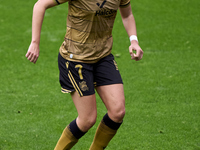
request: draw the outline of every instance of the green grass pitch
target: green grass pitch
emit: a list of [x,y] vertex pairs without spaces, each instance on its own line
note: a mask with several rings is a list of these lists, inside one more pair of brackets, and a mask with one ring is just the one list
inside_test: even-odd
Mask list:
[[[121,21],[119,12],[114,26],[113,35],[114,40],[113,51],[124,82],[124,87],[126,99],[126,114],[123,124],[117,134],[109,144],[106,150],[200,150],[200,41],[200,13],[199,8],[200,4],[200,0],[143,0],[137,1],[131,0],[132,8],[136,21],[139,41],[141,46],[144,51],[144,56],[142,60],[138,62],[131,60],[129,54],[128,49],[130,42]],[[63,40],[65,33],[67,10],[67,4],[47,10],[45,17],[41,35],[40,56],[36,64],[31,63],[24,58],[31,40],[31,25],[32,9],[36,0],[23,1],[11,0],[13,1],[5,0],[0,2],[0,112],[0,150],[53,150],[56,143],[66,125],[72,121],[77,115],[76,111],[69,94],[61,94],[58,78],[57,56],[59,47]],[[79,142],[72,150],[88,150],[91,143],[97,126],[103,116],[107,112],[99,97],[97,97],[98,117],[95,125]]]

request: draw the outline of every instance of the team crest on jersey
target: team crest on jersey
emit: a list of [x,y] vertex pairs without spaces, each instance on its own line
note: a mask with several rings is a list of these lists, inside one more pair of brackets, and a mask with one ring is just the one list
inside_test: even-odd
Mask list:
[[80,89],[83,91],[88,91],[89,89],[85,81],[81,81],[83,82],[79,82]]

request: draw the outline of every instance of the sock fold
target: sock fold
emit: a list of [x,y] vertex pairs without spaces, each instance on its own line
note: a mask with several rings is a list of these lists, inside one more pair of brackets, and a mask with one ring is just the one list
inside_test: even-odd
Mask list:
[[106,125],[112,129],[114,130],[118,130],[118,129],[121,125],[123,123],[117,123],[110,119],[107,113],[103,118],[103,121],[105,124]]
[[120,126],[123,123],[117,123],[113,121],[109,118],[108,114],[106,114],[103,118],[98,127],[92,144],[90,148],[90,150],[104,150],[107,146],[110,141],[115,135],[117,131],[117,130]]
[[87,132],[82,132],[77,125],[76,120],[77,119],[73,120],[69,125],[69,128],[71,132],[74,136],[75,138],[79,139]]
[[56,146],[54,150],[70,150],[78,141],[86,132],[82,132],[78,127],[76,123],[76,119],[72,121],[64,130],[59,140],[58,141]]

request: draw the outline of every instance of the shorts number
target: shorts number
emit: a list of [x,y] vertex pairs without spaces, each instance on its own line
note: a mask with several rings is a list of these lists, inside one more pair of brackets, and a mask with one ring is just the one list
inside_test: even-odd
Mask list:
[[76,68],[80,68],[78,70],[79,76],[81,80],[83,79],[82,70],[83,66],[79,64],[74,67]]

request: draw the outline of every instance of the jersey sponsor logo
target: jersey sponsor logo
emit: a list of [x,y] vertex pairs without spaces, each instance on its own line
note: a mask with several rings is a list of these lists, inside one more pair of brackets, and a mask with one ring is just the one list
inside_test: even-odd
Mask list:
[[95,16],[100,16],[105,15],[103,16],[109,17],[116,13],[117,11],[118,10],[107,9],[103,8],[103,7],[107,1],[108,0],[105,0],[101,3],[103,4],[96,3],[97,5],[100,9],[101,10],[97,10]]
[[95,3],[101,8],[103,8],[103,7],[107,0],[104,0],[102,4],[100,5],[99,3]]
[[95,16],[102,16],[103,15],[109,17],[116,13],[117,11],[116,10],[106,9],[102,9],[97,11],[96,12]]

